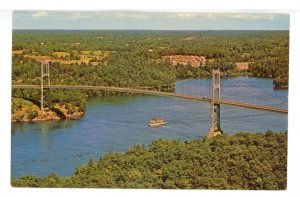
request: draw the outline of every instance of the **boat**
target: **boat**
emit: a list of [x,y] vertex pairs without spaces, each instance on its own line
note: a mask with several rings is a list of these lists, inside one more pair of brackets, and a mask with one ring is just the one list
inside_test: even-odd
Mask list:
[[153,127],[166,124],[166,121],[162,118],[158,118],[160,119],[152,118],[154,119],[150,120],[148,126]]

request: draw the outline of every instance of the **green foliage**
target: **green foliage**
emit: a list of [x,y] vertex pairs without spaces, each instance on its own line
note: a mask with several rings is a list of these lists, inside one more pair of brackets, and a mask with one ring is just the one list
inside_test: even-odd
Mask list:
[[87,165],[83,165],[76,169],[75,174],[69,177],[60,177],[52,174],[46,177],[40,178],[33,176],[25,176],[18,179],[12,179],[12,185],[18,187],[78,187],[121,188],[150,188],[191,189],[239,189],[262,190],[282,190],[286,189],[287,179],[287,132],[275,133],[269,131],[264,134],[260,133],[253,134],[247,133],[238,133],[232,136],[223,135],[210,139],[185,141],[161,139],[153,141],[148,149],[141,145],[136,145],[131,148],[124,154],[118,153],[108,153],[97,161],[90,160]]
[[288,79],[287,77],[283,77],[279,76],[280,77],[275,77],[277,78],[273,79],[273,84],[274,88],[287,88],[288,86]]
[[30,106],[34,105],[30,102],[21,98],[12,98],[12,112],[16,111],[16,110],[20,109],[24,106],[32,107]]
[[[51,79],[51,84],[58,85],[97,85],[142,88],[161,90],[171,90],[176,78],[192,78],[210,75],[212,69],[219,69],[231,75],[243,73],[235,70],[235,63],[244,61],[251,62],[249,70],[254,76],[275,78],[274,87],[286,87],[288,80],[288,56],[289,36],[287,31],[71,31],[45,31],[13,30],[13,50],[23,50],[22,54],[13,55],[12,62],[12,78],[13,84],[25,84],[40,85],[40,62],[31,58],[30,55],[45,55],[57,58],[54,52],[65,52],[64,60],[79,60],[81,55],[93,55],[89,62],[80,64],[72,62],[68,64],[61,64],[57,62],[50,63]],[[100,95],[105,94],[109,92],[89,91],[52,91],[45,91],[45,100],[51,105],[58,102],[78,106],[81,110],[85,110],[86,95]],[[212,61],[207,61],[205,66],[197,68],[183,65],[173,66],[161,59],[166,55],[191,55],[204,56]],[[13,90],[13,97],[29,98],[39,100],[40,96],[39,90]]]
[[27,111],[28,115],[28,119],[31,120],[35,118],[38,114],[38,111],[35,109],[30,109]]
[[38,114],[38,111],[36,106],[35,108],[32,102],[25,100],[21,98],[12,98],[11,112],[13,115],[15,120],[18,121],[22,121],[24,118],[26,113],[29,120],[31,120],[35,118]]
[[[187,68],[186,66],[180,67],[175,67],[177,71],[173,70],[171,78],[163,79],[159,79],[157,83],[161,85],[172,83],[175,81],[174,75],[179,78],[196,77],[203,76],[205,71],[210,73],[211,69],[215,68],[219,68],[223,71],[232,71],[235,67],[235,62],[252,62],[249,70],[254,76],[263,77],[275,77],[288,78],[288,70],[289,31],[74,31],[70,32],[66,31],[33,31],[15,30],[13,33],[13,50],[18,50],[23,49],[23,54],[30,54],[35,53],[53,56],[54,52],[61,51],[70,53],[71,59],[79,59],[78,54],[84,51],[89,51],[88,53],[94,55],[102,55],[108,52],[108,64],[102,62],[98,64],[101,68],[93,69],[95,66],[88,65],[76,67],[73,65],[67,69],[70,73],[66,72],[65,82],[70,82],[75,83],[78,79],[73,70],[86,71],[84,75],[94,71],[96,76],[89,78],[85,77],[84,82],[87,78],[89,83],[96,81],[96,83],[112,85],[143,86],[152,86],[158,85],[147,82],[141,83],[144,76],[148,79],[157,80],[150,76],[158,73],[165,78],[167,74],[160,64],[161,57],[165,55],[191,55],[204,56],[208,59],[213,59],[213,62],[208,62],[205,67],[198,69]],[[24,81],[33,80],[32,83],[38,82],[36,80],[38,69],[31,69],[35,61],[20,55],[15,55],[13,59],[18,63],[13,66],[22,65],[17,68],[13,68],[13,81],[16,75],[21,73],[27,76],[20,79]],[[106,70],[105,75],[117,71],[114,76],[105,77],[101,75],[102,69]],[[93,57],[89,62],[94,62],[97,58]],[[142,68],[147,70],[140,76]],[[59,74],[65,73],[60,71]],[[120,74],[125,74],[124,77]],[[62,80],[61,75],[59,80]]]
[[66,109],[67,109],[69,114],[71,114],[75,112],[75,107],[79,107],[79,111],[85,111],[86,107],[87,99],[87,95],[86,93],[79,90],[50,90],[45,93],[47,100],[47,101],[50,106],[53,106],[57,103],[64,105],[66,105]]

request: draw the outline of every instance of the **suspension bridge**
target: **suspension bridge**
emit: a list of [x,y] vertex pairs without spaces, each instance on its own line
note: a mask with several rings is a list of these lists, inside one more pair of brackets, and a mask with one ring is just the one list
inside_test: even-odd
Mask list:
[[[12,89],[40,89],[41,93],[41,98],[40,102],[42,112],[44,109],[45,102],[44,93],[44,89],[68,89],[91,90],[101,90],[141,94],[161,96],[174,97],[202,102],[210,103],[210,128],[208,133],[208,137],[212,137],[222,133],[221,126],[221,113],[220,106],[225,105],[266,111],[278,113],[287,114],[288,113],[287,106],[287,102],[282,101],[269,96],[257,90],[242,82],[232,79],[229,80],[237,86],[241,88],[245,89],[252,94],[258,97],[267,101],[267,103],[276,103],[276,107],[264,104],[264,105],[254,103],[242,102],[234,100],[221,99],[221,72],[218,70],[213,70],[212,75],[210,91],[210,97],[206,96],[197,95],[197,96],[188,94],[174,93],[160,91],[135,88],[106,86],[94,85],[50,85],[50,68],[48,62],[41,62],[41,85],[12,85]],[[44,84],[44,78],[48,78],[47,84]]]

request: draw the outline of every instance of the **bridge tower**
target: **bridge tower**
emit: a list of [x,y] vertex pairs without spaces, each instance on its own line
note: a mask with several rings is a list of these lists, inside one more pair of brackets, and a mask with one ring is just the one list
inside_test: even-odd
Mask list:
[[220,116],[220,104],[216,103],[216,102],[220,100],[221,96],[221,86],[220,71],[219,69],[217,70],[213,70],[212,72],[212,76],[211,95],[211,104],[210,123],[210,129],[207,136],[209,138],[211,138],[220,134],[223,133],[221,129]]
[[48,81],[47,85],[49,86],[50,84],[50,71],[49,62],[47,61],[42,61],[41,64],[41,110],[44,111],[44,102],[45,104],[44,97],[44,78],[47,77]]

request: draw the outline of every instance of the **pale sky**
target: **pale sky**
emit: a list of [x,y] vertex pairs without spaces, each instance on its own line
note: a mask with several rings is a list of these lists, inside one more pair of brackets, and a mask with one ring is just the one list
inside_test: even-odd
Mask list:
[[182,12],[149,12],[127,11],[105,11],[93,12],[71,11],[15,11],[13,15],[13,29],[100,29],[133,29],[156,30],[289,30],[289,14],[276,14],[270,13],[266,14],[260,13],[204,13]]

